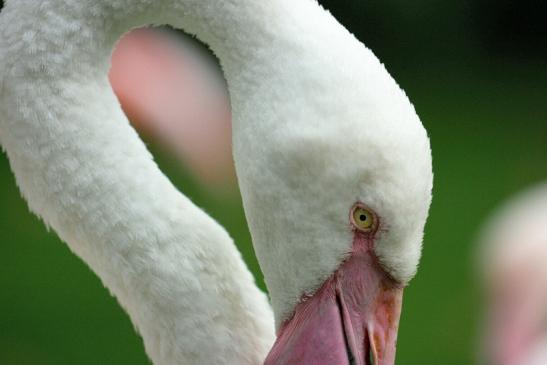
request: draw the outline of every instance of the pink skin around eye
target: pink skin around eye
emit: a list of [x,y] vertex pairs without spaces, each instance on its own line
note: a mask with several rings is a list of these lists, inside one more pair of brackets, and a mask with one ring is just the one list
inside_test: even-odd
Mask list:
[[302,300],[296,307],[294,314],[281,327],[278,332],[278,337],[264,365],[394,365],[396,339],[402,301],[402,288],[381,269],[373,250],[374,240],[374,232],[364,233],[356,230],[354,234],[352,250],[349,256],[329,279],[313,295]]

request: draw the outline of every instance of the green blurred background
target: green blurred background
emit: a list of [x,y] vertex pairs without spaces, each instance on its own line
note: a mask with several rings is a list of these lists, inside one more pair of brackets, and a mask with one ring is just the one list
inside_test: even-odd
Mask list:
[[[426,0],[411,2],[400,0],[369,1],[365,0],[328,1],[320,2],[378,55],[412,100],[431,138],[435,174],[434,197],[425,237],[423,257],[418,275],[406,291],[398,344],[397,365],[458,365],[475,363],[476,343],[481,309],[480,290],[473,271],[474,238],[482,222],[496,205],[511,194],[547,177],[547,2],[538,0],[511,1],[507,0],[487,1]],[[140,338],[136,335],[128,318],[90,270],[51,232],[29,212],[17,189],[5,155],[0,154],[0,288],[0,364],[148,364]],[[153,140],[146,140],[161,166],[177,187],[224,225],[235,239],[262,287],[262,277],[254,257],[239,196],[216,192],[202,186]]]

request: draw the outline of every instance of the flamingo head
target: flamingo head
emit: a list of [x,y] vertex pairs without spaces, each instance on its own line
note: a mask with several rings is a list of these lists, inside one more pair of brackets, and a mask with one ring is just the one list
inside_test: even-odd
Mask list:
[[[308,84],[290,86],[292,91],[303,87],[301,100],[283,100],[275,111],[255,112],[254,118],[262,118],[251,127],[235,129],[234,152],[241,191],[255,250],[265,277],[277,323],[277,339],[266,360],[265,365],[298,364],[302,365],[393,364],[403,289],[416,272],[421,252],[423,232],[431,199],[432,175],[430,146],[427,134],[407,97],[372,54],[363,47],[355,63],[336,72],[336,79],[322,80],[324,74],[319,73],[314,83],[325,86],[311,91]],[[267,90],[252,96],[273,103],[280,94],[272,83]],[[365,72],[348,73],[353,66],[358,70],[365,67]],[[294,83],[297,77],[286,81]]]
[[[393,365],[403,289],[416,272],[421,252],[423,232],[431,199],[432,165],[429,138],[409,99],[371,51],[353,37],[327,13],[316,14],[306,8],[302,13],[315,15],[299,19],[299,28],[289,31],[274,44],[280,50],[274,55],[266,54],[271,63],[252,68],[254,84],[229,82],[242,76],[240,68],[226,69],[232,98],[234,125],[234,157],[241,192],[254,247],[268,288],[276,321],[277,339],[266,360],[265,365],[321,365],[364,364]],[[303,2],[300,6],[312,8],[313,2]],[[286,27],[292,29],[292,20],[288,16]]]

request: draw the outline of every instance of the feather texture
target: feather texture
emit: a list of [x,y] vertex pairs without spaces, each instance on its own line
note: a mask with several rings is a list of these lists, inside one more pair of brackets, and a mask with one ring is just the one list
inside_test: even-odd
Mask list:
[[410,101],[374,55],[313,0],[248,1],[148,0],[40,0],[9,1],[0,16],[0,65],[3,77],[0,98],[0,141],[6,150],[22,193],[32,210],[43,218],[98,275],[118,298],[143,336],[148,354],[159,365],[179,362],[218,364],[256,363],[272,340],[271,317],[264,295],[258,291],[226,232],[176,190],[158,168],[121,111],[106,78],[112,46],[126,30],[146,24],[170,24],[194,34],[209,45],[221,61],[230,91],[233,115],[234,160],[253,243],[269,289],[277,325],[290,316],[300,298],[313,292],[333,273],[351,250],[352,236],[347,214],[357,200],[375,210],[381,224],[375,252],[385,269],[400,283],[407,283],[415,273],[421,252],[423,230],[431,198],[432,177],[429,139]]

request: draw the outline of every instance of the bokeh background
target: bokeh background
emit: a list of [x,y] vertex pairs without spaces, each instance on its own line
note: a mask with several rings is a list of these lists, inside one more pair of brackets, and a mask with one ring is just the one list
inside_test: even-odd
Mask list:
[[[547,2],[540,0],[421,0],[410,3],[403,0],[329,0],[320,2],[360,39],[378,55],[412,100],[431,138],[435,176],[434,197],[425,237],[423,257],[418,275],[406,291],[398,344],[397,365],[463,365],[476,363],[477,334],[481,316],[481,293],[475,274],[474,241],[481,224],[495,206],[513,193],[547,177]],[[148,364],[142,345],[128,318],[93,273],[30,212],[19,194],[5,154],[0,154],[0,364]],[[201,143],[208,147],[197,152],[203,162],[192,160],[192,148],[177,150],[177,141],[169,140],[148,124],[155,113],[143,115],[131,110],[131,100],[124,105],[162,168],[178,188],[225,226],[234,238],[263,289],[262,276],[254,256],[238,192],[231,176],[226,147],[217,148],[223,139]],[[199,165],[216,158],[218,165]],[[171,40],[183,37],[170,31]],[[180,134],[180,143],[186,145],[184,133]],[[229,124],[216,127],[229,131]],[[229,123],[229,114],[221,119]]]

